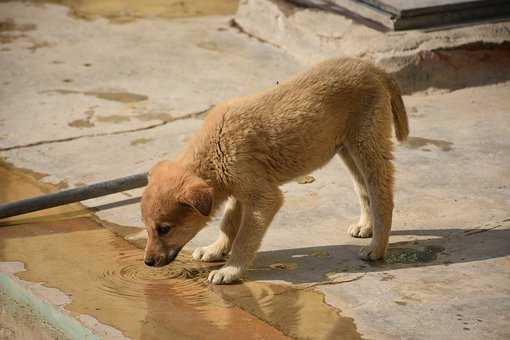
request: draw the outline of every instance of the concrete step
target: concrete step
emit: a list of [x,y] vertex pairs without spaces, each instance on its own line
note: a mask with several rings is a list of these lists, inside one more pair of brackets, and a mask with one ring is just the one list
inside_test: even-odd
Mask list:
[[506,21],[454,26],[439,29],[392,32],[374,20],[370,22],[352,14],[359,9],[346,7],[346,11],[339,13],[317,9],[300,7],[283,0],[247,0],[241,2],[233,23],[244,32],[283,49],[304,63],[312,64],[325,59],[339,56],[364,58],[378,64],[393,75],[407,94],[430,89],[443,89],[452,90],[466,87],[497,83],[510,80],[510,22]]

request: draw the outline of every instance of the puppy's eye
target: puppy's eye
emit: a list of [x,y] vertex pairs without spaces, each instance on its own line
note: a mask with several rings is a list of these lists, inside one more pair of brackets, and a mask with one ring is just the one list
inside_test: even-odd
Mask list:
[[158,236],[162,236],[166,235],[170,231],[171,227],[167,225],[157,225],[156,228],[156,230],[158,234]]
[[182,208],[187,209],[192,207],[187,203],[183,202],[179,202],[179,206]]

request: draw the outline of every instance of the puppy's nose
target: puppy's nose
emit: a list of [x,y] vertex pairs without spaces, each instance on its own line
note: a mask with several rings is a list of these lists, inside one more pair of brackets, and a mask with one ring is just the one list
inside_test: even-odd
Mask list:
[[148,266],[154,266],[155,262],[155,259],[153,257],[149,257],[144,259],[144,263]]

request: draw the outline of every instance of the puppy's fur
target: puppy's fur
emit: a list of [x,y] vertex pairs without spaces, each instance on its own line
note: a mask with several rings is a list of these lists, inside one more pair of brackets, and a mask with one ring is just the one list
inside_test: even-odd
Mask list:
[[219,237],[212,245],[194,250],[193,258],[204,261],[216,261],[231,253],[223,268],[210,273],[209,280],[215,284],[228,283],[238,280],[254,258],[267,228],[284,201],[279,185],[323,167],[336,153],[342,158],[351,173],[361,207],[361,218],[348,229],[353,237],[373,237],[370,245],[361,251],[361,258],[375,261],[385,256],[392,220],[393,198],[393,177],[391,127],[393,122],[397,139],[402,142],[408,135],[408,120],[398,87],[384,71],[364,61],[352,59],[335,59],[321,63],[310,70],[269,90],[254,96],[239,98],[217,105],[208,114],[203,125],[176,160],[159,162],[150,172],[148,185],[142,197],[142,214],[149,234],[144,261],[149,265],[162,266],[173,260],[181,248],[205,225],[216,208],[228,199]]

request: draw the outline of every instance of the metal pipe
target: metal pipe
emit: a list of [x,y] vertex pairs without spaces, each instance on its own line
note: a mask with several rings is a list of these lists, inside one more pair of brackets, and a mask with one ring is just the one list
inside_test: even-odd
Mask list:
[[147,173],[143,173],[97,183],[81,187],[48,194],[0,205],[0,219],[54,207],[62,205],[85,200],[136,188],[147,185]]

